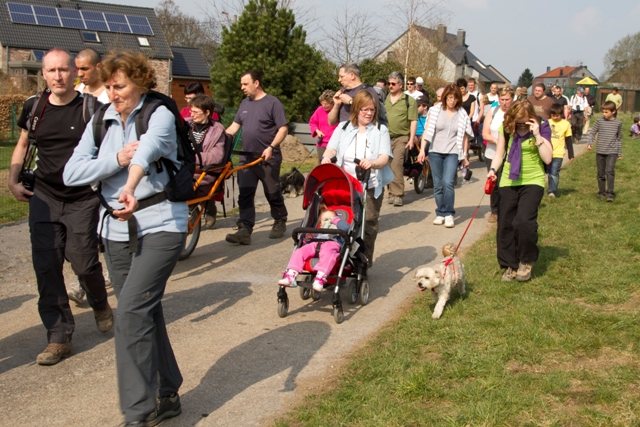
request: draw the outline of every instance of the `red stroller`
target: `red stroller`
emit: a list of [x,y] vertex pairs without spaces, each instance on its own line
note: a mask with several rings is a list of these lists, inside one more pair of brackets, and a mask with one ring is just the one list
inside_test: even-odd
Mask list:
[[[342,323],[344,316],[339,290],[349,280],[348,288],[349,302],[354,305],[359,300],[362,305],[367,304],[369,297],[369,285],[366,274],[367,262],[364,252],[364,227],[366,192],[360,182],[338,166],[331,164],[323,164],[316,167],[310,172],[305,181],[303,204],[306,213],[300,227],[293,230],[292,234],[295,244],[294,250],[304,244],[302,237],[308,233],[336,234],[341,236],[344,240],[338,259],[325,284],[325,289],[333,287],[332,303],[334,320],[338,323]],[[312,284],[315,274],[314,267],[319,258],[311,258],[305,262],[304,270],[299,274],[298,286],[302,300],[310,298],[318,301],[321,297],[321,293],[314,290]],[[326,204],[327,208],[334,211],[349,224],[349,231],[334,229],[317,229],[320,203]],[[285,287],[281,286],[278,292],[278,316],[283,317],[287,316],[289,302]]]

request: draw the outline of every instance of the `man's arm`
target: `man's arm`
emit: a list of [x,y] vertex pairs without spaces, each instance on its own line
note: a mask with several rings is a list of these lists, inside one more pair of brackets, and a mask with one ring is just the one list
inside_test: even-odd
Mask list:
[[269,147],[268,147],[263,151],[262,156],[267,162],[272,156],[273,152],[273,148],[278,147],[282,142],[288,133],[288,129],[286,125],[279,127],[276,135],[271,143]]
[[409,140],[407,146],[410,149],[412,149],[414,145],[414,140],[417,128],[417,120],[411,120],[410,123],[410,131]]
[[12,155],[8,181],[8,187],[15,198],[19,201],[28,202],[30,197],[34,193],[26,189],[18,182],[19,175],[23,164],[24,156],[28,148],[28,132],[26,129],[22,129],[15,148]]
[[235,122],[233,122],[226,130],[227,133],[235,136],[238,131],[240,130],[241,126],[241,125]]

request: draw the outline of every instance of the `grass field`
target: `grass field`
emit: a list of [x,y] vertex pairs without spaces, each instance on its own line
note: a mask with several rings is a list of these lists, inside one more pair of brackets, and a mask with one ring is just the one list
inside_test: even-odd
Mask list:
[[616,164],[616,200],[612,204],[598,199],[594,150],[579,157],[561,172],[559,198],[543,200],[539,217],[540,257],[534,268],[532,281],[524,283],[503,283],[495,255],[496,248],[494,231],[474,244],[463,256],[467,274],[467,296],[450,301],[438,322],[431,319],[434,301],[428,293],[417,295],[409,311],[397,321],[387,326],[343,367],[333,388],[321,395],[309,396],[294,410],[275,422],[276,426],[604,426],[640,426],[640,331],[638,327],[640,295],[640,196],[636,182],[639,172],[640,142],[627,138],[631,118],[624,117],[624,137],[623,159]]

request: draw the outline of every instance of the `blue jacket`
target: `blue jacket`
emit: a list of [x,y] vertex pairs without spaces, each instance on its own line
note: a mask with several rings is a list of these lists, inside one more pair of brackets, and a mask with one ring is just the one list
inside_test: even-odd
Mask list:
[[[370,123],[367,127],[367,140],[370,144],[370,148],[372,155],[370,160],[375,160],[380,154],[389,155],[390,160],[392,158],[391,145],[388,129],[385,125],[378,126]],[[343,130],[345,122],[341,122],[335,130],[327,147],[337,150],[337,165],[342,167],[344,154],[358,132],[358,127],[349,122],[345,130]],[[382,194],[384,187],[394,180],[394,175],[388,163],[384,168],[376,170],[378,184],[375,189],[374,196],[376,199]]]
[[[115,209],[123,208],[118,199],[128,179],[128,168],[121,167],[117,160],[117,154],[127,143],[136,141],[135,118],[145,98],[144,94],[138,105],[127,118],[124,131],[121,118],[112,104],[105,113],[104,121],[115,120],[109,127],[98,151],[94,141],[93,126],[93,118],[88,124],[78,145],[65,167],[63,178],[66,185],[71,186],[101,184],[101,192],[108,204]],[[163,191],[169,179],[165,168],[158,174],[155,161],[163,157],[171,160],[179,167],[177,155],[176,132],[173,113],[161,105],[150,117],[147,133],[141,135],[139,145],[131,161],[131,165],[138,165],[144,169],[146,173],[133,194],[139,200]],[[138,237],[163,231],[183,233],[187,231],[188,208],[186,202],[171,202],[166,200],[135,213],[138,224]],[[129,241],[127,222],[107,216],[101,237],[114,241]],[[101,207],[101,218],[105,209]]]

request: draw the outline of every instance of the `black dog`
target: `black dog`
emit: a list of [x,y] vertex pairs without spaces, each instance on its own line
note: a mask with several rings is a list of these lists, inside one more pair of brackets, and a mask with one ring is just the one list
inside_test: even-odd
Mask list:
[[296,197],[303,194],[304,188],[305,178],[303,174],[301,173],[294,167],[290,172],[285,174],[280,177],[281,190],[283,194],[289,194],[289,197]]

